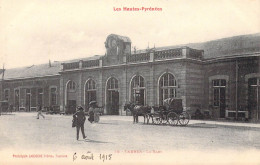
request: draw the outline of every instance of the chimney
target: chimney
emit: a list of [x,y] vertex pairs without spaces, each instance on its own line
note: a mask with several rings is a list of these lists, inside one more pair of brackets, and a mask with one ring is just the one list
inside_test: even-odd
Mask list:
[[49,67],[51,67],[51,61],[49,59]]

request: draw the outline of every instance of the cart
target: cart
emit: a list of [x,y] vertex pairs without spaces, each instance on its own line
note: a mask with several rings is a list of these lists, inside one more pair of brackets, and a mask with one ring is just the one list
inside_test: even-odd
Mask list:
[[153,125],[154,124],[168,124],[174,126],[179,124],[182,126],[186,126],[189,122],[190,118],[190,114],[188,112],[184,111],[183,112],[182,99],[176,98],[169,98],[165,100],[164,101],[164,105],[162,106],[156,107],[154,108],[158,110],[156,111],[155,109],[155,112],[148,115],[152,118]]

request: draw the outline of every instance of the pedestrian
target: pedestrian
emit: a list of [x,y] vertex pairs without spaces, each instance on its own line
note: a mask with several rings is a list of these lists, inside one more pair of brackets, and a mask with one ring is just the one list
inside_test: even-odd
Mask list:
[[39,119],[40,114],[44,119],[45,117],[42,113],[42,106],[40,105],[39,104],[37,108],[38,114],[37,115],[37,119]]
[[83,139],[87,139],[86,138],[84,131],[84,125],[86,118],[83,110],[85,110],[80,106],[78,106],[77,109],[76,113],[73,114],[73,118],[76,119],[76,123],[77,137],[77,141],[79,138],[79,130],[81,129],[82,134],[83,138]]
[[88,119],[91,124],[94,120],[94,116],[95,114],[94,113],[95,109],[94,104],[90,104],[90,107],[88,112],[89,118]]
[[8,108],[9,110],[8,111],[12,113],[13,111],[13,104],[10,104]]
[[97,105],[94,105],[94,122],[97,123],[98,123],[100,119],[99,114],[99,109]]

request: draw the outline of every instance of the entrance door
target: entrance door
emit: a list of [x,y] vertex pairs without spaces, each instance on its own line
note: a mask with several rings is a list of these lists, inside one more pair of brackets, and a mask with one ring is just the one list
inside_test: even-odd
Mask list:
[[68,106],[67,104],[68,110],[67,108],[67,113],[72,114],[76,112],[76,100],[68,100]]
[[86,98],[85,103],[86,107],[85,107],[88,112],[89,107],[89,103],[92,101],[97,101],[96,98],[96,90],[92,91],[87,91],[86,94]]
[[135,104],[144,105],[145,103],[145,89],[137,89],[139,90],[134,90],[134,102]]
[[111,115],[119,115],[119,92],[116,90],[109,90],[108,93],[108,101],[107,105],[108,107],[108,111],[107,113]]
[[15,104],[14,105],[15,111],[19,111],[19,103],[20,105],[19,100],[20,102],[19,97],[19,93],[20,95],[19,89],[16,89],[14,93],[15,95],[15,100],[14,98],[15,102],[14,100]]
[[220,101],[219,99],[220,105],[220,118],[225,118],[225,111],[226,105],[225,98],[226,100],[225,95],[225,88],[220,88],[220,99],[219,97]]
[[31,90],[30,89],[26,89],[26,111],[31,111]]
[[248,90],[248,102],[249,114],[249,118],[255,120],[259,120],[260,116],[260,79],[254,78],[250,78],[248,82],[249,86]]
[[225,118],[226,101],[226,80],[222,79],[217,79],[212,81],[213,87],[213,103],[214,107],[219,108],[219,115],[218,113],[216,117],[218,117],[218,114],[220,118]]
[[107,94],[106,99],[107,97],[106,106],[107,114],[114,115],[119,115],[119,99],[118,84],[118,80],[113,77],[112,77],[108,80],[107,85]]

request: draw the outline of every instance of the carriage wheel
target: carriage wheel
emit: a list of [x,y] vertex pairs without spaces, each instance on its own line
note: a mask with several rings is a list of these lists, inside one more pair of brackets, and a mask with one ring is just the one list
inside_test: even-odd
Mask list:
[[167,115],[168,121],[168,123],[171,125],[177,125],[178,123],[178,115],[176,113],[172,112],[171,112]]
[[190,116],[188,112],[182,112],[179,116],[179,122],[182,126],[186,126],[189,122],[190,118]]
[[161,124],[162,121],[160,117],[158,116],[153,116],[152,121],[153,119],[153,124],[157,124],[155,125]]

